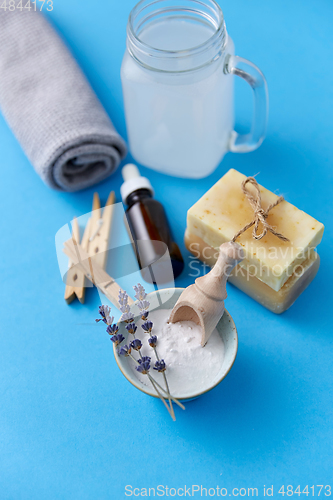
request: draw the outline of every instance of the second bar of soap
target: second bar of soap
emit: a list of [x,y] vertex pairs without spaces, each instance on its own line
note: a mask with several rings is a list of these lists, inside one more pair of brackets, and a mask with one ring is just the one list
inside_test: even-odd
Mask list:
[[[314,276],[319,268],[319,261],[314,254],[314,249],[321,241],[324,229],[323,225],[312,217],[286,201],[282,201],[269,212],[266,221],[291,241],[286,242],[269,232],[261,240],[255,240],[252,235],[253,227],[249,229],[238,237],[237,241],[245,250],[245,258],[236,268],[230,281],[274,312],[281,312],[291,305],[293,298],[297,298],[293,292],[297,282],[297,297]],[[236,233],[254,219],[254,212],[242,190],[242,183],[247,177],[232,168],[196,203],[189,209],[187,218],[186,247],[195,254],[200,246],[199,259],[213,263],[212,250],[216,249],[223,243],[232,239]],[[278,199],[277,195],[259,185],[263,210]],[[300,281],[295,274],[304,263],[304,278]],[[271,298],[268,305],[264,299],[268,294]],[[240,265],[244,273],[236,275]],[[209,255],[208,260],[204,252],[204,244]],[[246,187],[255,195],[253,186]],[[272,293],[267,294],[271,289]]]

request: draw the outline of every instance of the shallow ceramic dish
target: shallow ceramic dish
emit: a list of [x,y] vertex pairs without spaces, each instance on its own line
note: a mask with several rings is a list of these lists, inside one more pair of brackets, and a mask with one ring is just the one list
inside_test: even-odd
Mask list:
[[[238,345],[238,339],[236,327],[230,314],[225,309],[225,311],[217,326],[217,329],[224,343],[224,361],[218,374],[210,380],[205,389],[192,393],[180,394],[172,394],[173,396],[182,401],[196,398],[212,389],[221,382],[231,369],[236,357]],[[147,298],[151,304],[149,310],[164,309],[172,309],[184,289],[182,288],[169,288],[150,293]],[[135,375],[127,357],[119,356],[114,345],[114,355],[119,368],[130,383],[143,392],[154,397],[158,397],[155,392],[152,386],[143,384]],[[128,343],[127,339],[130,335],[125,328],[125,323],[119,323],[119,331],[125,338],[124,344]],[[134,303],[133,309],[135,314],[135,320],[139,325],[139,310]]]

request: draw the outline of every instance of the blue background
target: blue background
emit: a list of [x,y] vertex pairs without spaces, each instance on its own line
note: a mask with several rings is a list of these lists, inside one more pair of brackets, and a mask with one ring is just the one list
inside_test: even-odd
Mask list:
[[[259,182],[268,188],[283,193],[290,202],[327,225],[319,251],[322,261],[318,276],[290,310],[280,317],[271,313],[230,285],[227,306],[238,327],[239,350],[235,365],[224,381],[214,391],[187,405],[186,412],[177,411],[177,423],[173,423],[160,402],[137,391],[121,375],[114,360],[109,338],[101,326],[93,323],[100,300],[96,290],[88,290],[86,304],[66,305],[63,299],[64,287],[59,273],[54,240],[56,232],[74,217],[90,212],[94,189],[105,202],[110,189],[115,189],[119,201],[120,171],[99,186],[76,194],[58,193],[47,188],[34,172],[4,120],[0,117],[1,203],[0,396],[0,500],[36,499],[124,499],[125,485],[140,487],[199,485],[206,487],[257,487],[262,498],[264,485],[274,487],[274,498],[284,498],[277,492],[281,485],[328,485],[332,479],[332,262],[329,253],[332,247],[332,35],[333,3],[329,0],[282,0],[278,2],[254,0],[220,0],[229,33],[235,41],[237,54],[254,61],[265,73],[270,91],[270,114],[267,138],[258,151],[244,155],[228,154],[214,173],[202,181],[174,179],[142,168],[142,173],[148,175],[159,199],[166,208],[176,238],[189,265],[189,255],[182,244],[187,209],[231,167],[251,176],[260,171]],[[126,21],[135,0],[110,1],[54,0],[54,10],[48,15],[65,38],[121,134],[126,137],[119,69],[125,47]],[[245,129],[250,121],[251,95],[244,83],[237,82],[237,125]],[[192,282],[187,269],[175,284],[185,286]]]

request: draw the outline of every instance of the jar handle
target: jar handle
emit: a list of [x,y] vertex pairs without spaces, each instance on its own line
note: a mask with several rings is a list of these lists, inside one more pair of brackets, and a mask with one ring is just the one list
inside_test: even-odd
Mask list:
[[266,133],[268,114],[268,93],[267,84],[264,76],[257,66],[245,59],[238,56],[229,55],[226,59],[224,70],[225,73],[239,76],[245,80],[253,89],[254,99],[254,117],[250,133],[246,134],[239,134],[233,129],[230,139],[229,147],[229,151],[242,153],[252,151],[259,147],[263,141]]

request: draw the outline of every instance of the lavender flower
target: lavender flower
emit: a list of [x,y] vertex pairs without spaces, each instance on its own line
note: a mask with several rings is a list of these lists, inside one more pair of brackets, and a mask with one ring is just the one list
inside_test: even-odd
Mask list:
[[157,344],[157,336],[153,335],[152,337],[148,339],[148,341],[149,345],[153,348],[155,348]]
[[148,374],[150,368],[150,364],[148,362],[144,362],[136,367],[136,370],[142,374]]
[[104,318],[110,314],[111,310],[110,306],[102,305],[100,306],[99,307],[99,314]]
[[145,356],[138,360],[138,365],[136,368],[136,370],[142,374],[148,374],[148,373],[150,369],[150,364],[151,358],[147,356]]
[[145,321],[146,321],[149,315],[149,311],[143,311],[141,317],[142,320]]
[[122,321],[128,323],[132,323],[134,319],[133,313],[129,312],[124,314],[123,314],[120,319]]
[[130,347],[137,351],[138,351],[142,348],[142,344],[140,340],[138,339],[134,339],[134,340],[130,342]]
[[119,292],[118,297],[118,301],[120,305],[122,305],[126,304],[128,300],[128,296],[127,292],[120,289]]
[[144,300],[145,299],[147,295],[143,286],[139,283],[138,282],[137,286],[133,286],[134,291],[136,292],[135,294],[135,298],[140,301]]
[[128,294],[124,291],[120,289],[118,296],[118,304],[119,302],[121,312],[123,313],[120,319],[120,321],[124,321],[124,322],[128,323],[132,322],[134,317],[132,312],[131,314],[130,310],[130,306],[128,304]]
[[136,327],[135,323],[131,323],[126,325],[126,328],[128,332],[134,335],[137,329],[137,325]]
[[114,320],[114,317],[112,316],[108,316],[104,319],[106,320],[102,320],[108,325],[112,325]]
[[121,356],[125,356],[126,357],[130,355],[131,351],[131,347],[127,345],[123,345],[125,346],[121,347],[118,354]]
[[151,332],[153,327],[153,323],[151,321],[147,321],[141,325],[142,329],[146,332],[150,333]]
[[166,370],[166,366],[164,361],[163,359],[159,361],[156,361],[155,363],[155,367],[154,365],[153,369],[158,371],[159,372],[164,372]]
[[149,362],[150,364],[151,360],[151,357],[147,356],[144,356],[138,360],[138,363],[141,364],[143,362]]
[[125,340],[124,336],[121,334],[117,334],[113,336],[112,336],[110,340],[117,346],[124,340]]
[[114,324],[110,325],[109,325],[106,330],[109,335],[114,335],[118,332],[119,328],[118,325]]
[[108,325],[112,323],[114,319],[115,318],[110,316],[111,309],[110,307],[105,305],[101,305],[100,307],[99,305],[99,314],[103,317],[95,320],[97,322],[102,321]]
[[[137,330],[137,326],[134,321],[134,315],[131,311],[129,303],[129,297],[126,291],[120,289],[118,296],[119,307],[122,313],[120,320],[126,323],[125,327],[128,333],[133,335],[133,340],[127,345],[119,345],[126,339],[123,335],[119,333],[119,328],[117,324],[113,323],[114,318],[111,314],[111,307],[103,305],[99,307],[99,313],[101,317],[96,322],[103,321],[107,326],[106,331],[111,337],[110,339],[116,348],[117,352],[119,356],[130,357],[137,362],[136,370],[142,374],[147,374],[158,396],[163,402],[174,421],[175,417],[172,402],[176,402],[183,410],[185,408],[180,402],[171,396],[165,372],[166,366],[163,359],[160,360],[156,350],[157,342],[157,336],[151,334],[153,327],[153,322],[148,321],[150,303],[146,299],[147,295],[143,286],[138,283],[134,288],[138,306],[140,311],[140,315],[143,322],[142,327],[143,331],[149,334],[148,344],[154,349],[156,361],[153,367],[153,369],[163,374],[166,389],[163,389],[149,374],[151,367],[151,357],[147,356],[142,356],[140,351],[142,347],[142,343],[140,339],[134,337]],[[135,359],[132,353],[132,350],[139,352],[140,359]],[[159,392],[158,387],[164,391],[168,396],[165,396]]]
[[120,308],[121,312],[125,314],[125,313],[129,313],[130,311],[130,306],[127,304],[120,306]]
[[148,301],[144,300],[140,301],[139,300],[138,304],[137,304],[140,310],[143,311],[148,309],[150,304]]

